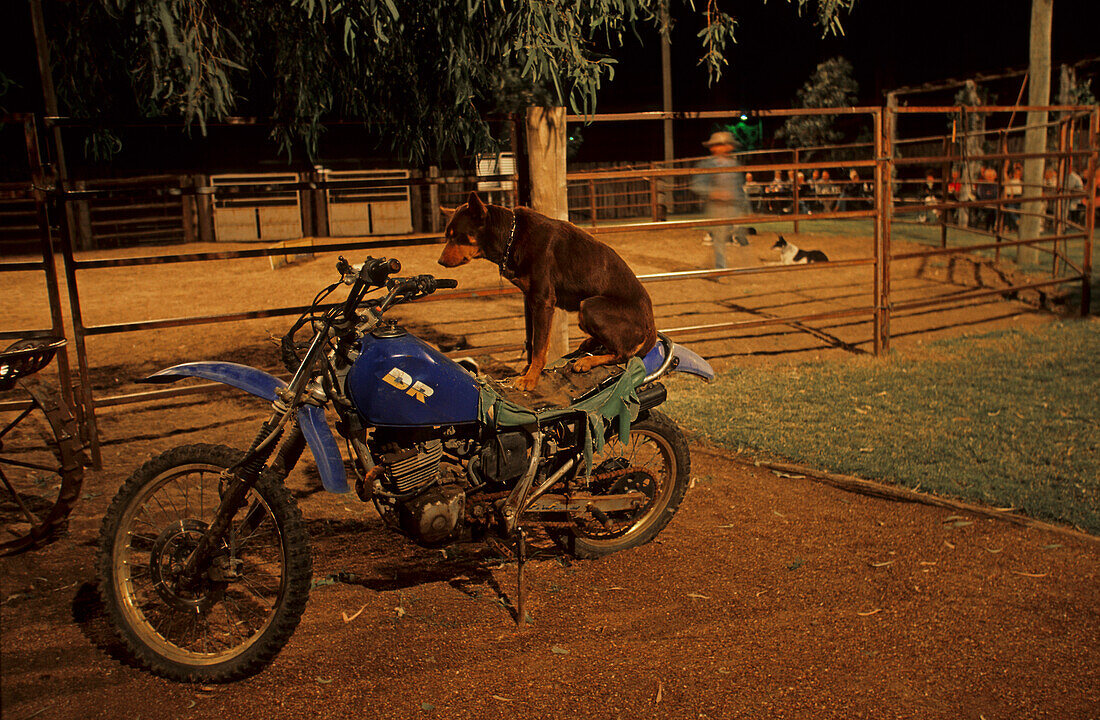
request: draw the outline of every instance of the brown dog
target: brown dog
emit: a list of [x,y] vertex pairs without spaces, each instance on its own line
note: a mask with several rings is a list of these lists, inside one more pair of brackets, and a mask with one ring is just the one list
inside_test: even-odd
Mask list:
[[644,356],[656,343],[656,330],[650,297],[629,267],[613,250],[570,223],[552,219],[523,206],[513,210],[483,203],[476,193],[471,193],[466,204],[453,211],[443,211],[450,216],[445,232],[446,244],[438,261],[444,267],[456,267],[479,257],[498,264],[501,274],[525,293],[526,346],[528,364],[515,386],[525,392],[534,389],[546,364],[553,308],[579,312],[579,326],[588,336],[579,349],[592,353],[602,346],[602,354],[579,358],[572,369],[582,373],[601,365],[625,361],[632,356]]

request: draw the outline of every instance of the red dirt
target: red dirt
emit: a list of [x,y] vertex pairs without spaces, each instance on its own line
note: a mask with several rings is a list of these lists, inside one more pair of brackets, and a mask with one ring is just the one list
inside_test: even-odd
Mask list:
[[[373,510],[353,498],[323,493],[308,461],[288,481],[310,521],[316,580],[342,572],[346,580],[315,588],[300,628],[274,663],[254,678],[227,686],[195,687],[163,681],[120,663],[91,588],[94,537],[110,497],[127,475],[150,455],[189,441],[245,445],[264,411],[262,404],[229,393],[101,409],[104,470],[90,471],[67,537],[36,553],[0,560],[0,709],[4,718],[360,718],[761,718],[1096,718],[1100,688],[1100,545],[929,507],[870,498],[766,471],[746,459],[693,444],[693,486],[673,523],[652,544],[598,561],[569,562],[548,550],[529,565],[531,627],[516,628],[504,603],[515,602],[515,565],[471,545],[447,554],[418,548],[384,529]],[[210,264],[197,274],[189,264],[81,273],[90,323],[305,303],[330,275],[327,259],[272,272],[264,259]],[[651,285],[661,328],[773,313],[789,317],[869,301],[869,267]],[[111,392],[129,389],[129,379],[172,362],[216,356],[273,365],[262,332],[281,334],[288,318],[92,338],[97,384]],[[778,326],[686,343],[722,367],[733,363],[790,361],[829,352],[869,351],[869,324],[842,320],[805,327]],[[996,299],[941,313],[912,313],[894,318],[895,345],[943,335],[1041,322],[1048,316],[1027,304]],[[447,316],[435,329],[483,345],[517,338],[519,298],[424,304],[404,316],[416,324]],[[705,267],[708,250],[687,232],[657,242],[606,235],[639,273]],[[894,273],[899,295],[913,297],[954,291],[944,268]],[[4,328],[43,326],[30,278],[18,289],[27,302],[0,311]],[[825,248],[833,258],[865,256],[862,241],[802,236],[799,246]],[[447,274],[469,287],[495,283],[492,266],[482,262]],[[437,247],[398,251],[410,272],[432,272]],[[762,259],[772,238],[759,235],[753,245]]]

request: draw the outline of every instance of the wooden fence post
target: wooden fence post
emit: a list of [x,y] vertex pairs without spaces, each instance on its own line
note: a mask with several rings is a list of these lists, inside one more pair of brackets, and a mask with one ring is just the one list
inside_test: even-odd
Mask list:
[[198,237],[200,242],[214,242],[213,197],[213,189],[209,184],[208,178],[203,175],[194,175],[193,184],[196,190],[195,201],[198,230]]
[[331,237],[331,231],[329,221],[327,198],[327,189],[318,185],[326,180],[323,168],[315,167],[309,175],[313,186],[310,191],[313,207],[314,216],[313,221],[315,235],[319,237]]
[[[566,170],[566,153],[567,141],[565,107],[546,108],[532,107],[527,110],[527,144],[531,184],[531,207],[549,217],[568,221],[568,200]],[[568,353],[568,319],[565,310],[555,309],[547,360],[552,361]]]
[[193,180],[191,176],[184,175],[178,178],[182,192],[181,199],[181,216],[184,240],[185,243],[192,243],[197,240],[196,217],[195,219],[196,196],[192,194]]
[[423,185],[418,182],[423,176],[423,172],[417,169],[410,170],[410,178],[411,182],[409,187],[410,193],[411,217],[412,227],[414,233],[421,233],[425,232],[423,200]]
[[[90,249],[96,247],[91,220],[91,212],[89,202],[85,197],[72,201],[73,215],[77,237],[77,246],[83,249]],[[81,179],[73,182],[74,190],[83,191],[87,189],[87,183]]]
[[[439,232],[443,230],[440,206],[440,186],[437,182],[433,182],[428,186],[429,204],[429,220],[428,227],[430,227],[432,232]],[[440,171],[438,166],[430,166],[428,169],[428,178],[434,179],[439,177]]]

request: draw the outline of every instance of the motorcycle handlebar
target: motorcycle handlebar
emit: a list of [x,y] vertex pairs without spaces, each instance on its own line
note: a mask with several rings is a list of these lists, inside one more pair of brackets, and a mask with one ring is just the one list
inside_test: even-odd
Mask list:
[[364,292],[369,286],[380,286],[384,284],[390,275],[400,271],[401,263],[396,258],[386,259],[376,259],[368,256],[362,265],[357,268],[349,264],[344,257],[340,256],[336,267],[343,277],[343,282],[354,285],[345,302],[343,310],[344,317],[350,320],[354,317],[354,310],[361,300]]
[[345,284],[352,285],[358,282],[368,283],[375,286],[382,286],[389,276],[400,271],[402,266],[399,260],[395,258],[387,259],[383,258],[379,259],[368,256],[360,266],[352,266],[344,257],[340,256],[335,267],[341,275]]

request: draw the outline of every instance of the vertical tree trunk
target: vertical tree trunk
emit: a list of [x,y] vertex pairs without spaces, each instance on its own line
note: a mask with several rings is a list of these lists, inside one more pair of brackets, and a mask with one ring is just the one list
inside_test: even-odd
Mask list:
[[[531,183],[531,205],[533,209],[552,218],[568,221],[568,199],[566,173],[566,155],[567,141],[565,111],[564,107],[548,108],[533,107],[528,109],[527,120],[527,144]],[[555,310],[547,361],[551,362],[568,353],[568,316],[564,310]]]
[[[661,22],[662,96],[662,110],[667,113],[671,113],[673,104],[672,95],[671,57],[670,36],[669,0],[661,0]],[[666,177],[657,182],[657,200],[655,210],[655,220],[665,221],[672,208],[671,184]],[[673,123],[672,118],[666,118],[663,122],[663,143],[665,168],[671,167],[674,156]]]
[[[1051,32],[1053,0],[1032,0],[1032,9],[1030,35],[1028,102],[1030,106],[1049,106],[1050,92],[1051,54]],[[1030,154],[1046,152],[1048,112],[1042,111],[1029,111],[1027,119],[1028,128],[1025,135],[1025,153]],[[1039,237],[1041,219],[1037,216],[1042,210],[1042,199],[1025,202],[1019,230],[1021,239]],[[1029,158],[1024,161],[1024,196],[1040,195],[1045,165],[1043,158]],[[1020,246],[1020,262],[1030,264],[1038,261],[1038,252],[1035,248]]]
[[[976,199],[975,184],[981,180],[981,163],[983,136],[985,128],[985,113],[969,112],[964,116],[961,131],[963,135],[962,148],[963,161],[961,171],[960,201],[970,201]],[[979,106],[981,102],[975,81],[967,80],[964,85],[962,104],[968,106]],[[964,227],[968,227],[972,208],[961,208],[959,214],[959,224]]]

